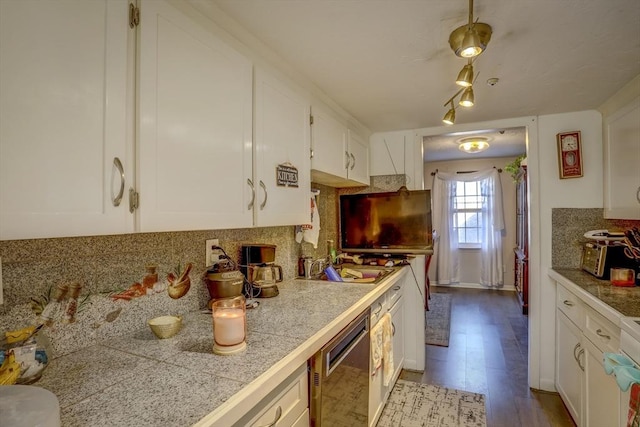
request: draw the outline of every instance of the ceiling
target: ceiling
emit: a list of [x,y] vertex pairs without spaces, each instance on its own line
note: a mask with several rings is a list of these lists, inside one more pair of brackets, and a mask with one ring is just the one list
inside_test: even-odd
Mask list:
[[[373,132],[442,126],[441,120],[448,109],[442,105],[459,89],[453,81],[466,61],[454,55],[448,44],[448,37],[452,30],[468,21],[469,1],[463,0],[209,0],[310,79],[321,90]],[[485,52],[476,59],[474,66],[479,75],[474,88],[476,105],[470,109],[458,108],[456,124],[473,123],[517,117],[596,109],[614,93],[640,73],[640,0],[475,0],[473,17],[492,26],[493,34]],[[499,83],[492,87],[485,83],[490,78],[499,78]]]

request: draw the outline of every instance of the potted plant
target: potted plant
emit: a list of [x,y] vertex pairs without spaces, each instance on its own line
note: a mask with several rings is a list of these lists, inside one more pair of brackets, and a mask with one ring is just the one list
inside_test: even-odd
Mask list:
[[524,154],[517,157],[510,163],[505,166],[505,171],[509,173],[515,182],[518,182],[522,175],[521,170],[521,165],[522,161],[527,157]]

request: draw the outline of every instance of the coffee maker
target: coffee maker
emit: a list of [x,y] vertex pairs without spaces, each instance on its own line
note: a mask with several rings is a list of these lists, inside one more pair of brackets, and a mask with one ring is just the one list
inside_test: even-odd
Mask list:
[[241,251],[241,270],[251,285],[252,291],[250,297],[267,298],[278,296],[279,292],[276,283],[283,281],[282,267],[274,264],[276,246],[267,244],[247,244],[242,246]]

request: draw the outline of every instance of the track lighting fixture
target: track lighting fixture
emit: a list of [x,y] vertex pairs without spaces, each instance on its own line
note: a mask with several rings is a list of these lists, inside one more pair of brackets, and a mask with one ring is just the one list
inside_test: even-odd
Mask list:
[[467,24],[457,28],[450,34],[449,43],[451,48],[457,56],[465,58],[472,58],[482,53],[486,48],[490,40],[492,34],[492,30],[491,26],[485,23],[474,22],[473,17],[473,0],[469,0],[469,19]]
[[473,82],[474,73],[472,64],[473,60],[470,59],[466,65],[460,71],[456,80],[456,84],[463,87],[468,87],[472,86]]
[[472,107],[474,104],[474,95],[473,88],[474,87],[470,86],[465,89],[464,90],[460,99],[459,104],[460,106],[467,107]]
[[455,123],[455,108],[453,104],[453,102],[451,102],[451,107],[444,116],[443,121],[446,125],[451,125]]

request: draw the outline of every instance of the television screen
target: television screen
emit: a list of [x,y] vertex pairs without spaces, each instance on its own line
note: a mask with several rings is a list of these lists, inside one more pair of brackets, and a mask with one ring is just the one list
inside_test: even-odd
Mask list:
[[344,195],[340,195],[341,250],[347,252],[380,253],[426,253],[432,251],[432,234],[430,190],[419,190],[413,191],[401,190],[397,192]]

